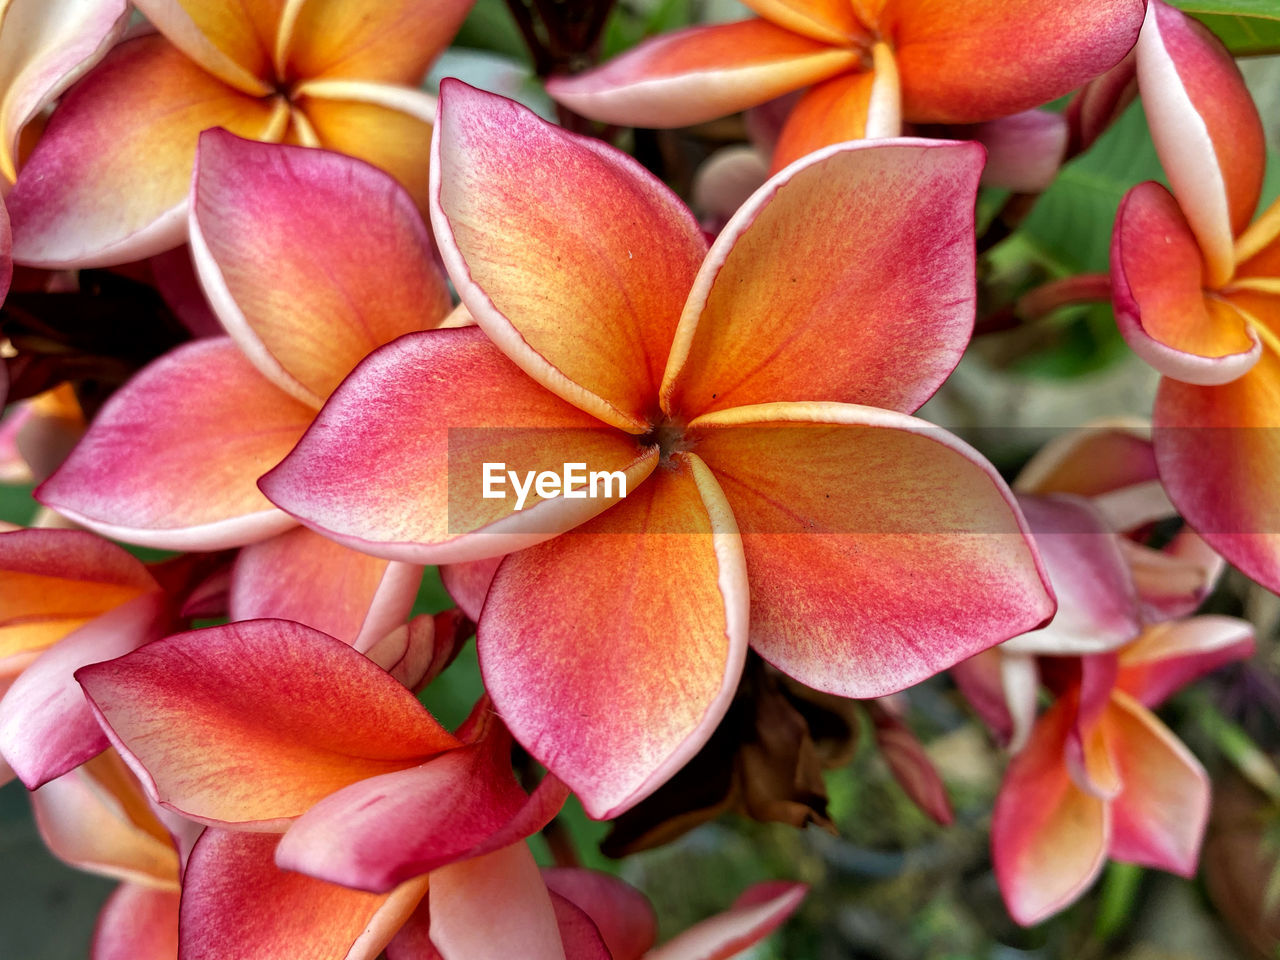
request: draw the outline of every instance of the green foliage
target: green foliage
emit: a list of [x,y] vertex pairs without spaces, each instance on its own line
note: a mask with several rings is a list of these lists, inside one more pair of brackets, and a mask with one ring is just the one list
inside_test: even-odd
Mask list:
[[15,486],[7,485],[0,485],[0,520],[27,527],[35,515],[38,505],[31,495],[33,487],[28,485]]
[[690,25],[695,20],[692,0],[660,0],[652,5],[623,2],[616,5],[606,25],[601,44],[601,60],[607,60],[635,46],[644,40],[655,35]]
[[454,41],[453,46],[493,51],[510,57],[520,62],[531,66],[526,46],[504,0],[477,0]]
[[1171,0],[1174,5],[1205,23],[1226,45],[1235,56],[1248,56],[1280,53],[1280,4],[1273,0]]

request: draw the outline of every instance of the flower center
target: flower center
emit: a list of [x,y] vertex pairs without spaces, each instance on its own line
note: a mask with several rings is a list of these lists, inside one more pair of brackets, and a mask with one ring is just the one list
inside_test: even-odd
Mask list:
[[664,417],[647,432],[636,439],[642,448],[659,447],[660,464],[670,465],[672,456],[687,451],[693,448],[693,442],[686,437],[684,424]]

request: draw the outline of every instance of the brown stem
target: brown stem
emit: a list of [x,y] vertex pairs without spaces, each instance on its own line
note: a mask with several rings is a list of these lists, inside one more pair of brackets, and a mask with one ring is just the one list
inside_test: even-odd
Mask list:
[[1098,302],[1108,302],[1111,298],[1111,283],[1109,275],[1104,273],[1082,274],[1048,282],[1030,291],[1019,299],[1014,308],[1016,315],[1023,320],[1035,320],[1045,317],[1063,307]]
[[558,816],[549,822],[541,831],[543,836],[547,843],[556,865],[560,867],[581,867],[581,860],[579,856],[571,833]]
[[1010,236],[1019,227],[1029,214],[1039,198],[1040,194],[1024,193],[1015,193],[1010,195],[977,242],[977,253],[982,254],[988,251]]

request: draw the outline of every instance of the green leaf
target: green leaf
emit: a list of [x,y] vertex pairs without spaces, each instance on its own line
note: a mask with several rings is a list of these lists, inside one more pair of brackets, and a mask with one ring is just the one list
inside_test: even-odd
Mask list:
[[503,0],[477,0],[454,41],[456,46],[488,50],[504,54],[526,64],[530,63],[528,51],[518,28]]
[[1174,5],[1205,23],[1224,43],[1235,56],[1248,56],[1280,53],[1280,6],[1273,0],[1173,0]]
[[1163,173],[1139,104],[1135,104],[1083,155],[1065,166],[1052,186],[1041,198],[1019,231],[1053,267],[1063,275],[1108,271],[1110,242],[1116,211],[1125,193],[1138,183],[1148,180],[1163,180]]

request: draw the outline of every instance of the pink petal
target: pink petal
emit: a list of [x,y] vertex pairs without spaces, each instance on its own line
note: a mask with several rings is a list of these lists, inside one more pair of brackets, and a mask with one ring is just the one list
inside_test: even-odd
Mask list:
[[113,892],[102,909],[95,927],[89,960],[176,960],[179,947],[179,892],[125,882]]
[[44,0],[6,4],[0,40],[0,113],[0,174],[11,183],[16,178],[19,155],[19,139],[24,127],[105,55],[128,23],[129,4],[124,0]]
[[151,644],[119,660],[83,668],[77,675],[109,736],[149,791],[163,806],[201,822],[242,824],[254,829],[281,829],[325,796],[368,777],[413,767],[457,743],[402,685],[344,643],[296,623],[262,619],[179,634]]
[[364,356],[401,335],[437,325],[450,310],[449,293],[426,228],[411,198],[385,173],[358,160],[330,152],[243,140],[220,129],[202,133],[193,178],[190,223],[192,253],[204,288],[223,325],[261,372],[289,394],[318,407]]
[[146,367],[104,405],[87,434],[58,472],[38,488],[37,497],[57,511],[107,536],[160,548],[213,550],[259,540],[288,528],[294,522],[266,500],[256,487],[256,480],[284,457],[301,436],[313,413],[259,375],[229,338],[207,338],[181,346]]
[[1260,193],[1265,162],[1265,147],[1260,117],[1233,58],[1207,28],[1160,0],[1150,0],[1136,50],[1139,84],[1153,139],[1180,205],[1206,257],[1208,286],[1219,286],[1231,277],[1234,265],[1233,240],[1250,222]]
[[432,875],[429,895],[430,915],[430,938],[444,960],[509,960],[515,956],[525,960],[567,960],[551,900],[531,854],[523,841],[484,856],[444,867]]
[[943,826],[950,825],[954,820],[954,814],[946,786],[923,746],[910,728],[880,701],[870,700],[865,702],[873,722],[873,732],[876,743],[894,778],[912,801],[930,818]]
[[373,960],[378,956],[426,893],[426,878],[408,883],[389,894],[377,895],[348,889],[277,868],[272,857],[277,838],[275,834],[254,834],[207,829],[195,846],[187,866],[181,908],[181,960]]
[[495,706],[524,747],[578,794],[589,814],[598,818],[611,817],[654,791],[699,750],[723,716],[735,691],[746,653],[747,576],[733,518],[714,479],[695,455],[680,455],[621,502],[572,534],[505,558],[495,578],[479,626],[477,642],[482,674]]
[[900,140],[889,144],[848,144],[822,151],[776,175],[749,199],[717,239],[695,281],[677,329],[662,387],[664,409],[687,417],[752,404],[785,401],[838,401],[913,411],[931,395],[954,367],[971,334],[974,308],[973,207],[982,151],[973,145]]
[[412,563],[459,562],[495,556],[547,539],[607,508],[615,498],[530,498],[525,510],[517,512],[515,495],[497,499],[483,497],[484,463],[498,463],[523,475],[529,469],[563,471],[565,463],[582,462],[587,470],[625,471],[630,490],[656,465],[656,453],[555,396],[519,370],[475,326],[408,335],[374,352],[335,393],[292,453],[260,483],[272,500],[324,535],[359,550]]
[[443,83],[432,156],[432,221],[446,267],[475,321],[520,368],[560,397],[608,423],[634,434],[646,433],[675,324],[707,246],[698,225],[679,199],[631,158],[597,141],[568,134],[513,102],[448,79]]
[[1118,538],[1096,508],[1083,498],[1060,494],[1047,497],[1023,495],[1018,500],[1027,518],[1058,601],[1058,611],[1047,626],[1007,641],[1003,649],[1017,652],[1057,655],[1077,655],[1115,649],[1136,637],[1141,629],[1138,595]]
[[1069,133],[1068,125],[1062,114],[1036,109],[1014,114],[971,127],[966,131],[972,139],[984,145],[989,153],[982,177],[982,184],[1017,192],[1038,193],[1048,189],[1056,177],[1066,157]]
[[472,562],[441,565],[440,570],[441,581],[451,597],[471,620],[478,622],[487,595],[495,574],[503,558],[499,556]]
[[1249,658],[1255,650],[1254,628],[1246,621],[1219,615],[1202,615],[1184,620],[1150,626],[1137,640],[1120,651],[1120,670],[1117,685],[1146,707],[1155,708],[1173,693],[1200,677],[1227,664]]
[[699,923],[646,955],[646,960],[727,960],[762,940],[776,929],[796,910],[808,891],[808,886],[799,883],[771,882],[754,885],[742,894],[731,909]]
[[317,803],[287,831],[276,852],[278,866],[354,888],[384,893],[402,882],[452,863],[515,843],[545,826],[559,811],[569,792],[551,776],[529,797],[513,776],[510,759],[511,737],[495,714],[487,713],[481,721],[483,732],[476,741],[441,755],[420,766],[361,781]]
[[621,879],[596,870],[563,867],[543,869],[542,876],[550,892],[573,903],[590,917],[603,939],[613,960],[640,960],[653,945],[657,934],[657,919],[652,906],[644,895]]
[[362,652],[408,620],[422,576],[422,567],[369,557],[304,529],[295,529],[241,549],[232,572],[229,615],[231,620],[275,618],[300,622],[349,643]]

